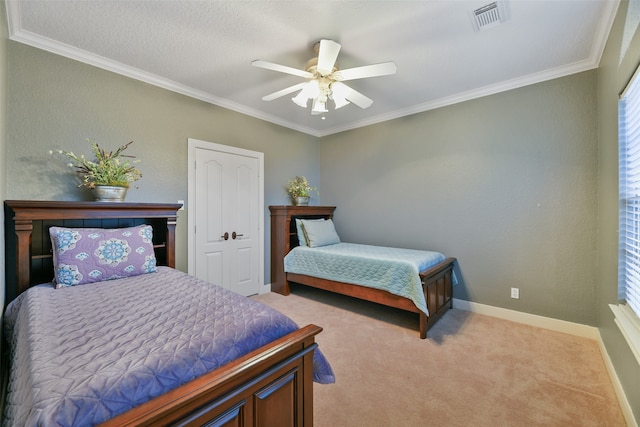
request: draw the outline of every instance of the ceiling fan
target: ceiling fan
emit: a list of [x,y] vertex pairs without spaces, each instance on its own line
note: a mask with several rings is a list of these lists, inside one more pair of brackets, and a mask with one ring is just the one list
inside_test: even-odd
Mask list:
[[333,100],[336,109],[352,103],[364,109],[369,107],[373,103],[371,99],[343,83],[345,81],[395,74],[397,69],[393,61],[341,70],[336,65],[336,60],[341,47],[339,43],[330,40],[322,39],[313,46],[317,57],[308,60],[303,70],[260,60],[253,61],[252,66],[289,74],[305,78],[307,81],[283,89],[263,97],[263,101],[270,101],[295,92],[300,92],[292,98],[293,102],[302,107],[307,108],[308,100],[313,99],[311,114],[321,114],[327,112],[326,108],[328,100]]

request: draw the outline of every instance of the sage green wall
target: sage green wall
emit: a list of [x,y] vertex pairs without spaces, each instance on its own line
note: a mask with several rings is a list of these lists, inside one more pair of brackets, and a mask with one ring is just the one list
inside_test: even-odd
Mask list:
[[[63,159],[49,155],[49,150],[58,148],[90,154],[85,138],[95,138],[104,145],[114,147],[132,140],[133,144],[128,151],[143,161],[138,165],[143,174],[137,188],[130,189],[126,200],[130,202],[168,202],[187,201],[187,172],[188,138],[193,138],[263,152],[265,167],[265,205],[289,203],[284,187],[289,179],[296,175],[305,175],[313,182],[319,182],[318,142],[316,138],[91,66],[15,42],[8,41],[8,105],[6,190],[8,199],[69,200],[90,200],[86,191],[76,188],[77,182]],[[187,271],[187,210],[180,212],[177,231],[177,268]],[[270,260],[269,211],[265,206],[265,259]],[[265,262],[265,284],[270,283],[270,265]]]
[[[455,298],[595,326],[597,132],[596,71],[590,71],[323,138],[320,149],[322,203],[338,206],[335,217],[338,233],[347,241],[436,250],[458,259],[460,285],[454,288]],[[520,300],[510,298],[510,287],[520,288]]]
[[[624,88],[640,62],[640,33],[636,32],[624,54],[623,50],[623,36],[628,15],[627,9],[629,2],[621,2],[598,72],[599,140],[598,219],[599,238],[598,243],[597,309],[598,325],[602,338],[635,416],[636,420],[640,420],[640,367],[615,322],[609,304],[617,304],[618,208],[618,96]],[[635,27],[625,29],[633,36]]]

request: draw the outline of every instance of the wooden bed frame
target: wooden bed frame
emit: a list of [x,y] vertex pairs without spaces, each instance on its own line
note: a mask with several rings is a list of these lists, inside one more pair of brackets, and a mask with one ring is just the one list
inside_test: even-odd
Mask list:
[[[180,425],[253,426],[313,426],[313,353],[317,345],[314,337],[323,329],[314,325],[308,325],[230,363],[107,421],[104,426]],[[5,201],[6,285],[6,304],[32,285],[51,281],[53,274],[52,250],[48,232],[50,226],[115,228],[146,224],[152,225],[154,230],[154,245],[158,265],[175,266],[175,230],[179,204],[84,202],[20,201]]]
[[419,314],[420,339],[426,338],[428,329],[452,306],[453,267],[456,259],[451,257],[424,271],[420,272],[420,276],[429,314],[427,315],[418,309],[412,301],[406,298],[395,295],[383,290],[304,275],[284,272],[284,257],[290,250],[299,245],[295,218],[306,219],[333,218],[335,206],[270,206],[271,216],[271,290],[287,296],[290,292],[290,283],[297,283],[401,309]]

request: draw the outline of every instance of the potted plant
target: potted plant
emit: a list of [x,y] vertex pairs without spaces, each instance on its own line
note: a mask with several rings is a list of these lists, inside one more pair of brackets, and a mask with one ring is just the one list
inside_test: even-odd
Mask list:
[[72,152],[57,150],[57,154],[62,154],[70,158],[73,162],[68,165],[74,168],[83,181],[78,185],[92,190],[97,201],[123,201],[127,190],[132,182],[139,180],[142,176],[141,172],[133,165],[140,160],[134,160],[135,156],[122,154],[134,141],[121,146],[114,151],[108,151],[100,146],[97,142],[86,139],[91,145],[91,149],[95,158],[91,160],[83,155],[77,155]]
[[304,206],[308,205],[311,191],[317,191],[317,187],[312,187],[304,176],[296,176],[293,180],[289,180],[287,192],[291,199],[294,204],[300,206]]

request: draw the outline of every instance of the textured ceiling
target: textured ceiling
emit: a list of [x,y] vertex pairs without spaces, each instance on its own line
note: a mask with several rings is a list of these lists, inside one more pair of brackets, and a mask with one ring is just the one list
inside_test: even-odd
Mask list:
[[[472,11],[491,1],[444,0],[438,1],[323,1],[319,0],[277,1],[120,0],[116,1],[88,0],[26,1],[6,0],[11,39],[69,57],[249,115],[316,136],[322,136],[403,116],[597,67],[618,5],[618,0],[509,0],[504,3],[509,18],[503,23],[481,31],[474,31]],[[290,95],[271,101],[261,101],[263,96],[303,81],[300,77],[252,67],[251,61],[258,59],[302,69],[306,61],[314,56],[312,45],[322,38],[335,40],[343,46],[337,60],[341,69],[389,61],[394,61],[399,69],[395,75],[350,81],[349,85],[374,101],[372,106],[363,110],[352,104],[318,117],[293,103]]]

